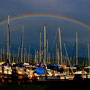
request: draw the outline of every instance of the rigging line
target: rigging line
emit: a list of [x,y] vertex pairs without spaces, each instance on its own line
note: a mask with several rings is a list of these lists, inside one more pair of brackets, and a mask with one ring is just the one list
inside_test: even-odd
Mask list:
[[74,63],[74,59],[73,56],[74,58],[74,53],[76,50],[76,41],[75,43],[72,56],[72,63]]
[[63,34],[61,32],[62,40],[63,45],[64,43],[64,47],[66,54],[66,56],[69,62],[69,60],[68,53],[66,47],[65,41],[63,37]]
[[55,35],[54,40],[52,45],[51,50],[52,51],[57,37],[58,29]]

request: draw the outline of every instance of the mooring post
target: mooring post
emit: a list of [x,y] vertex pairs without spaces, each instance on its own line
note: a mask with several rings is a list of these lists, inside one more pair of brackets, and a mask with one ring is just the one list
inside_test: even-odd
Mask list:
[[84,81],[84,68],[82,68],[82,78]]
[[45,78],[47,81],[47,70],[45,68]]
[[69,67],[67,70],[67,75],[69,75]]
[[73,76],[73,69],[71,69],[71,73]]
[[22,67],[22,73],[24,76],[24,67]]
[[2,75],[4,75],[4,66],[2,66]]
[[2,82],[4,83],[5,82],[4,79],[4,66],[2,66]]

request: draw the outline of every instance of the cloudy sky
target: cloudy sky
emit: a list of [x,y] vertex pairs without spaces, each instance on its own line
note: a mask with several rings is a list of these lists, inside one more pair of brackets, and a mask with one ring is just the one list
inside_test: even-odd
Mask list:
[[[87,53],[85,54],[85,52],[87,52],[87,46],[88,42],[90,42],[90,28],[88,28],[78,24],[79,23],[70,22],[70,21],[58,18],[46,17],[39,17],[35,16],[37,17],[31,17],[15,20],[10,22],[11,32],[11,42],[12,50],[14,50],[15,49],[17,51],[16,47],[17,48],[21,41],[21,27],[23,23],[24,25],[24,30],[25,28],[24,35],[24,46],[28,48],[29,44],[31,47],[32,53],[36,47],[36,49],[39,49],[39,38],[40,30],[42,33],[42,50],[43,48],[43,25],[46,24],[47,32],[47,38],[49,41],[49,51],[53,50],[55,50],[55,44],[54,42],[58,41],[58,34],[56,35],[56,33],[58,29],[58,25],[62,26],[61,27],[62,34],[64,41],[66,44],[69,55],[70,56],[72,56],[75,40],[75,33],[78,32],[79,42],[79,55],[81,56],[85,55],[86,57],[87,55]],[[26,14],[50,14],[54,15],[54,14],[68,17],[74,19],[75,19],[86,24],[90,26],[90,0],[0,0],[0,21],[7,19],[8,15],[10,15],[10,17],[14,17],[19,16]],[[6,47],[6,41],[7,23],[0,25],[0,46],[1,48],[4,44],[4,47]],[[55,38],[56,37],[56,40]],[[59,48],[59,45],[58,46]]]

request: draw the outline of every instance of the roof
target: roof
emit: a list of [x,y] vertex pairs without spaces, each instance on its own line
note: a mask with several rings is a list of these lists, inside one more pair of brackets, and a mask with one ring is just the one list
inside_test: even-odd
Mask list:
[[58,65],[54,64],[50,64],[50,66],[61,67],[61,66],[57,64]]
[[[36,73],[39,74],[45,74],[45,68],[36,68]],[[48,75],[48,72],[47,73]]]

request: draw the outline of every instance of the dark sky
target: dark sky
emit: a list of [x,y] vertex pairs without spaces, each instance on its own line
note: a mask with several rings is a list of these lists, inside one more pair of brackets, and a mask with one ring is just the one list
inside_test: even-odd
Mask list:
[[[47,38],[49,41],[49,50],[54,52],[55,48],[55,46],[56,40],[58,43],[58,34],[56,35],[57,30],[59,25],[61,26],[62,36],[63,36],[63,40],[66,44],[68,53],[69,53],[69,56],[72,56],[72,54],[74,46],[76,36],[76,32],[78,32],[79,42],[79,55],[82,56],[87,56],[87,45],[89,41],[90,43],[90,28],[85,27],[76,23],[61,19],[57,18],[45,17],[28,17],[30,18],[17,19],[19,20],[12,21],[10,22],[11,32],[11,42],[12,50],[16,50],[14,51],[17,52],[17,48],[21,41],[21,27],[23,23],[24,25],[25,30],[24,33],[24,47],[26,47],[28,48],[30,44],[31,48],[32,52],[33,52],[35,48],[38,49],[39,49],[39,38],[40,30],[42,33],[42,50],[43,48],[43,25],[46,24],[47,34]],[[50,14],[55,14],[64,16],[72,18],[87,24],[88,25],[90,25],[90,0],[0,0],[0,21],[7,19],[8,15],[10,15],[10,17],[14,17],[19,16],[25,14],[45,14],[43,13]],[[6,41],[7,33],[6,35],[7,29],[7,23],[0,25],[0,47],[4,46],[6,49]],[[59,48],[59,43],[58,46]],[[54,38],[56,37],[56,39]],[[54,42],[55,40],[55,43]]]

